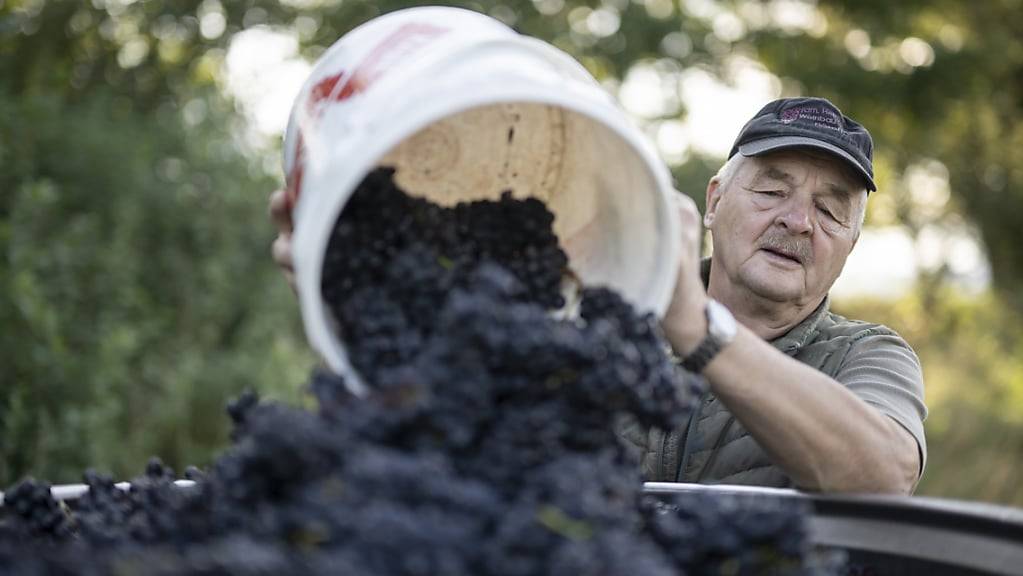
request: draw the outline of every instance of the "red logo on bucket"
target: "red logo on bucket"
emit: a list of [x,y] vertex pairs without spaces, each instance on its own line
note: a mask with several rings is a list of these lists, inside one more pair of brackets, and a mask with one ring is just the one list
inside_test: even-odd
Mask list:
[[345,72],[341,71],[336,74],[327,77],[321,80],[311,89],[306,102],[307,112],[313,114],[317,112],[316,108],[319,103],[329,98],[335,91]]
[[[414,51],[419,49],[437,37],[446,33],[450,29],[422,23],[409,23],[402,26],[379,43],[346,79],[344,70],[322,79],[313,86],[306,99],[305,108],[309,118],[315,122],[319,118],[326,106],[332,103],[342,102],[364,91],[376,80],[384,74],[389,67]],[[287,176],[287,193],[289,205],[293,210],[300,194],[303,171],[304,155],[303,130],[310,125],[307,123],[299,125],[296,140],[296,151],[292,169]]]

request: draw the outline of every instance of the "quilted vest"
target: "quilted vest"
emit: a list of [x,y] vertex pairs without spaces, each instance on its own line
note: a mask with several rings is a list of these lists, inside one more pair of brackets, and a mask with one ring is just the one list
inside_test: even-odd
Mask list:
[[[711,393],[705,393],[687,425],[667,432],[656,429],[646,429],[633,421],[625,422],[619,429],[619,434],[639,451],[644,476],[647,481],[741,484],[774,487],[793,487],[791,479],[778,467],[773,464],[766,453],[743,426]],[[846,354],[854,343],[862,337],[877,334],[895,334],[889,329],[880,325],[848,320],[830,312],[827,298],[814,312],[786,334],[771,342],[774,347],[797,360],[833,377],[839,372]],[[703,268],[710,269],[706,260]]]

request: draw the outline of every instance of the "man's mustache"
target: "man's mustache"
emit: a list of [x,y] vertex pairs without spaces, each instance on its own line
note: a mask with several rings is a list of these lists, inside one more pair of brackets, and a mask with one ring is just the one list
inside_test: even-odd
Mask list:
[[765,235],[761,237],[758,243],[758,248],[773,251],[794,259],[805,265],[812,262],[813,256],[810,241],[807,239],[796,238],[783,232],[776,232],[768,231]]

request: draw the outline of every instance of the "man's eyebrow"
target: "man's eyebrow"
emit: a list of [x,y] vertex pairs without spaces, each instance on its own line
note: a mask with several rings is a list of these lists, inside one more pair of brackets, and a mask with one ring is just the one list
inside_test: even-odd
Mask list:
[[783,182],[791,186],[795,186],[795,177],[791,174],[775,166],[767,166],[758,174],[754,181],[758,180],[761,178],[767,178]]
[[[795,186],[795,177],[791,174],[776,166],[766,166],[760,173],[754,181],[760,178],[767,178],[780,181],[792,186]],[[827,187],[830,195],[843,200],[851,200],[852,192],[848,187],[834,182],[828,182]]]
[[842,185],[830,182],[826,185],[832,195],[840,199],[847,200],[851,200],[852,193],[850,189]]

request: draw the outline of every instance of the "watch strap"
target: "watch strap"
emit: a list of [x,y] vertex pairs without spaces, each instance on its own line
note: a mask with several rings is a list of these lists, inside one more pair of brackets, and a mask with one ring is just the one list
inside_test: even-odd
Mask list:
[[713,299],[707,301],[705,312],[707,323],[707,331],[704,338],[695,349],[681,361],[681,365],[687,370],[697,374],[701,373],[715,356],[734,338],[736,331],[736,322],[728,309]]
[[721,343],[709,332],[694,350],[681,361],[682,367],[688,371],[698,374],[702,373],[711,360],[717,355],[721,348]]

